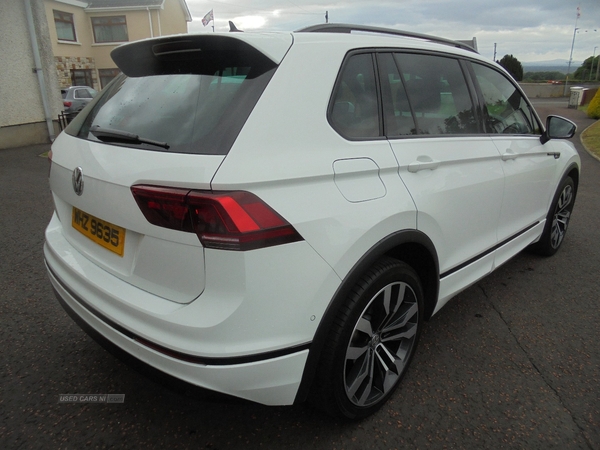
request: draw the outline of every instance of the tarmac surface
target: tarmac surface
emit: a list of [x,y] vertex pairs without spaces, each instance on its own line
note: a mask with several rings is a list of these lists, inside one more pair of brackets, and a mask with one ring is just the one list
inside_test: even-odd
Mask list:
[[[39,156],[50,147],[38,146],[0,151],[0,449],[67,448],[344,449],[446,448],[469,449],[523,448],[528,449],[600,449],[600,281],[600,162],[590,157],[580,145],[579,133],[594,122],[577,110],[567,109],[567,100],[536,99],[534,103],[541,117],[553,112],[578,122],[578,134],[572,141],[580,151],[583,167],[579,192],[569,232],[559,253],[551,258],[541,258],[524,252],[455,298],[425,325],[419,347],[405,379],[390,401],[374,416],[356,423],[341,423],[305,406],[269,407],[213,395],[184,395],[151,381],[103,350],[70,319],[54,297],[43,262],[44,231],[53,209],[47,181],[48,159]],[[60,394],[125,394],[124,403],[60,403]]]

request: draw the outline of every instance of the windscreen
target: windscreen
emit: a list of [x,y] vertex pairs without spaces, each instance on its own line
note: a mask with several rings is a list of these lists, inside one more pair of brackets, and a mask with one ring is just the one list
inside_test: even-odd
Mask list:
[[[187,41],[183,51],[172,41],[167,48],[164,44],[137,49],[135,67],[125,67],[124,73],[117,77],[98,97],[89,108],[77,117],[65,131],[69,134],[87,140],[104,142],[108,144],[157,151],[202,154],[227,154],[275,70],[276,65],[259,52],[243,44],[237,47],[204,48],[193,49]],[[127,57],[119,53],[118,58]]]

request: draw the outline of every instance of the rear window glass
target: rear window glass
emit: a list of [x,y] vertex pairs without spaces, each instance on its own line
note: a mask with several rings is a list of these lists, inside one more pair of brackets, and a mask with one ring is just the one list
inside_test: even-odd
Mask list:
[[148,60],[136,63],[134,76],[120,75],[103,91],[84,114],[77,117],[67,129],[67,133],[83,139],[116,145],[143,149],[181,153],[210,154],[226,154],[232,145],[275,70],[275,64],[261,54],[253,55],[251,51],[238,50],[242,58],[230,54],[225,58],[218,54],[210,52],[177,51],[176,46],[171,58],[166,61],[164,52],[154,59],[149,55]]

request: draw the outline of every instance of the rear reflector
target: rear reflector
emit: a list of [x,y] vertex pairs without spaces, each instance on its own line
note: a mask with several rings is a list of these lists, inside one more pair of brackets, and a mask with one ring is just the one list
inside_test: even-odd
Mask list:
[[226,192],[215,192],[142,185],[138,185],[131,188],[134,198],[147,220],[154,225],[186,232],[195,232],[204,247],[218,249],[244,251],[299,241],[303,239],[292,226],[269,206],[253,194],[244,191]]

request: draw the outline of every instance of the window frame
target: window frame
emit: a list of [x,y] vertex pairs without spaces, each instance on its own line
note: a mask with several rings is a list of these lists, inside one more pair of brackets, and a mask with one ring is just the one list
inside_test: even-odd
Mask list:
[[[545,129],[537,112],[530,101],[518,84],[509,76],[497,67],[484,61],[474,60],[468,60],[465,63],[479,103],[479,108],[481,112],[481,117],[480,121],[483,128],[483,133],[489,136],[526,136],[538,138],[542,135]],[[515,89],[520,95],[527,105],[529,110],[530,115],[535,122],[536,127],[533,133],[521,134],[523,133],[507,134],[498,133],[487,129],[486,121],[483,119],[487,113],[487,106],[483,92],[473,68],[473,64],[477,64],[493,71],[506,79]]]
[[[70,69],[71,81],[71,86],[88,86],[94,89],[93,82],[93,78],[92,69]],[[82,78],[85,80],[83,84],[77,83],[76,78]],[[78,77],[77,72],[81,72]]]
[[[121,73],[121,70],[117,68],[106,68],[102,69],[98,69],[98,77],[101,90],[105,87]],[[109,77],[107,76],[112,76],[112,78],[106,83],[103,82],[103,79]],[[107,72],[108,72],[110,71],[112,75],[108,75]]]
[[[57,34],[57,40],[65,42],[78,42],[77,37],[76,29],[74,21],[74,14],[58,10],[53,10],[53,16],[55,25],[55,29]],[[56,26],[57,22],[70,24],[72,29],[73,39],[66,39],[59,37],[59,32]],[[63,17],[57,18],[56,15],[58,14],[61,16],[69,16],[71,20],[68,20]]]
[[[339,70],[331,93],[327,111],[327,119],[329,124],[333,130],[345,139],[351,141],[366,141],[383,140],[387,139],[384,133],[382,96],[376,54],[379,49],[373,48],[363,48],[349,51],[345,56]],[[345,135],[341,131],[337,129],[332,118],[337,93],[343,81],[343,75],[352,57],[357,56],[362,54],[366,54],[371,56],[371,61],[374,74],[377,99],[377,106],[379,126],[379,136],[372,136],[362,137]]]
[[[485,105],[482,99],[482,94],[477,85],[476,79],[470,66],[471,61],[478,63],[485,64],[481,61],[471,59],[462,55],[435,51],[397,47],[368,47],[348,51],[345,56],[338,72],[331,94],[327,111],[327,120],[334,131],[345,139],[351,141],[373,141],[378,140],[428,138],[436,137],[451,138],[461,138],[486,134],[485,126],[483,122],[483,109]],[[473,112],[478,131],[474,133],[442,134],[425,134],[395,135],[388,134],[385,122],[385,109],[390,101],[384,98],[382,93],[381,78],[377,55],[382,53],[389,53],[393,55],[398,53],[440,57],[454,60],[458,62],[473,108]],[[375,137],[353,137],[345,135],[336,128],[331,117],[338,88],[342,80],[342,75],[351,57],[355,55],[364,53],[371,54],[374,66],[379,115],[380,135]],[[413,120],[418,130],[418,123],[412,105],[410,105]],[[394,61],[400,74],[401,71],[395,56]],[[405,83],[401,76],[403,86],[406,92]],[[529,107],[535,112],[528,100]]]
[[[98,16],[90,18],[94,40],[94,44],[109,44],[114,43],[129,42],[129,38],[128,29],[127,19],[126,15],[117,15],[113,16]],[[124,26],[125,28],[126,40],[105,40],[99,41],[97,35],[96,30],[96,26],[111,27],[120,27]],[[96,20],[108,20],[109,23],[103,24],[95,24],[94,21]],[[114,19],[121,19],[121,18],[125,21],[122,23],[110,23]]]

